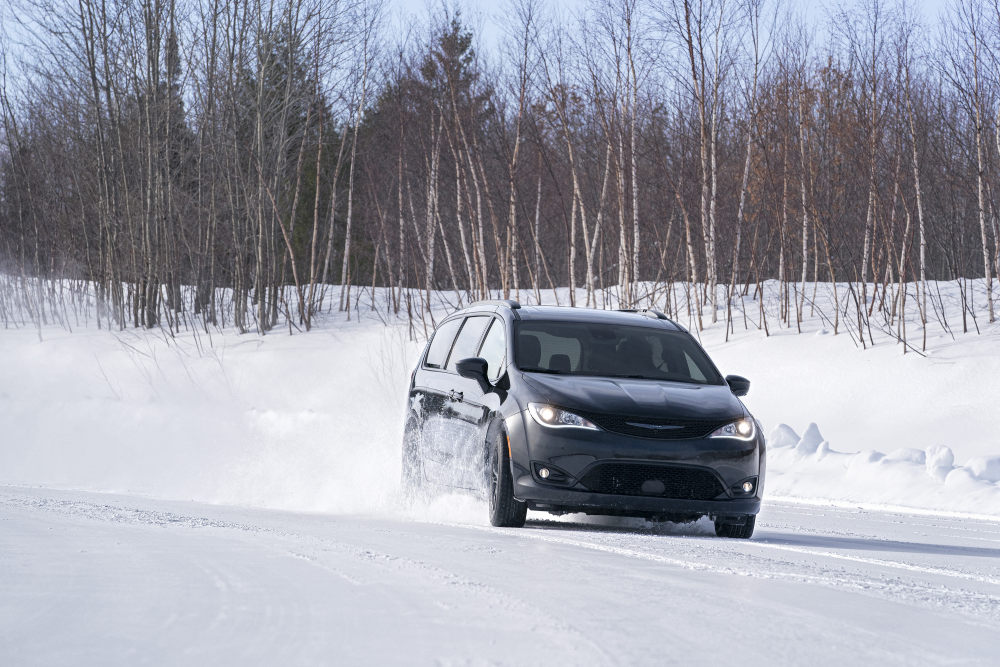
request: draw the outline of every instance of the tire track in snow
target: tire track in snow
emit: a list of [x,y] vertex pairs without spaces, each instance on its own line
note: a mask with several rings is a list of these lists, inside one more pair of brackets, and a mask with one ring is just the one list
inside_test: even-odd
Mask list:
[[[895,528],[904,527],[911,529],[920,528],[954,537],[960,536],[964,539],[1000,543],[1000,523],[995,518],[976,515],[955,516],[949,513],[937,513],[926,511],[910,514],[894,510],[878,510],[861,506],[829,506],[811,503],[785,503],[768,500],[766,506],[768,522],[757,524],[758,528],[794,529],[827,535],[849,534],[853,536],[858,534],[826,530],[813,527],[806,528],[800,525],[802,515],[853,521],[860,516],[866,524],[873,525],[881,524]],[[865,533],[862,538],[870,540],[892,541],[892,537]],[[792,521],[792,525],[785,525],[780,521]]]
[[749,540],[739,545],[774,549],[821,557],[837,559],[922,573],[970,580],[1000,586],[1000,579],[996,579],[953,570],[916,565],[904,562],[854,556],[827,551],[773,544],[761,541]]
[[[533,530],[500,528],[458,524],[441,524],[451,527],[471,529],[511,537],[534,540],[597,551],[610,554],[715,574],[726,574],[751,578],[781,580],[843,588],[894,600],[948,608],[966,615],[1000,618],[1000,596],[912,581],[878,579],[865,572],[849,575],[842,572],[817,574],[781,571],[775,567],[796,567],[809,571],[828,570],[817,563],[793,563],[760,557],[742,550],[743,545],[759,546],[760,542],[750,541],[716,546],[698,538],[698,547],[711,551],[714,556],[731,557],[735,555],[752,558],[755,563],[771,566],[759,569],[748,569],[672,557],[645,550],[602,543],[608,536],[594,532],[595,541],[570,539],[541,534]],[[951,574],[980,581],[973,575],[966,577],[949,571],[913,566],[911,570],[923,574]],[[876,559],[849,558],[868,565],[883,565]],[[801,549],[803,555],[826,557],[828,553]],[[997,580],[987,579],[982,582],[1000,584]],[[616,538],[621,539],[626,535],[617,534]]]

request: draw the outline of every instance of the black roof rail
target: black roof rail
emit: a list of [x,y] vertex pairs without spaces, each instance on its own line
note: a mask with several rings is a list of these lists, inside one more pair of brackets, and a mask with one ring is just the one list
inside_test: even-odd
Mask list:
[[618,309],[619,312],[636,313],[654,319],[672,321],[664,313],[650,309]]
[[650,309],[618,309],[619,312],[635,313],[654,319],[666,321],[671,323],[681,331],[688,332],[688,329],[676,321],[668,317],[662,312]]
[[489,299],[487,300],[482,300],[472,303],[469,307],[492,305],[500,305],[508,307],[512,310],[516,310],[521,308],[521,305],[517,301],[509,299]]

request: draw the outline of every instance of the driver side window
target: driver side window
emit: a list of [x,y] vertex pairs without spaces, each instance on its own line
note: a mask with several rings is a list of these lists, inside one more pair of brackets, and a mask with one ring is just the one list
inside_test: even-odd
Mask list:
[[504,327],[504,322],[500,319],[494,319],[481,347],[479,356],[487,361],[488,380],[495,382],[500,376],[505,366],[506,346]]

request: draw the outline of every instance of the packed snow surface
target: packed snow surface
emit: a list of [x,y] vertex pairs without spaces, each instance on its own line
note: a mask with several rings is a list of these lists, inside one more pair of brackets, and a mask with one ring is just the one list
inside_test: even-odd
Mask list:
[[0,487],[0,664],[9,665],[569,665],[888,665],[997,664],[996,638],[1000,635],[1000,522],[767,501],[752,541],[716,539],[708,523],[650,526],[638,521],[555,521],[531,514],[524,529],[495,529],[459,512],[433,521],[359,515],[305,513],[48,489]]

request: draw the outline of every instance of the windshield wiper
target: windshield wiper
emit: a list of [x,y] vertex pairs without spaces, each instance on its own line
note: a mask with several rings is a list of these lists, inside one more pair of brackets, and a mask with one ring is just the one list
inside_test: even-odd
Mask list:
[[705,383],[693,379],[672,377],[654,377],[632,374],[615,374],[613,375],[607,375],[606,377],[624,378],[633,379],[646,379],[658,381],[663,381],[696,384],[700,385]]
[[707,384],[693,379],[664,377],[653,377],[637,374],[600,374],[576,373],[564,371],[542,368],[520,368],[522,372],[540,373],[562,375],[574,375],[597,378],[614,378],[637,379],[686,383],[700,385]]

